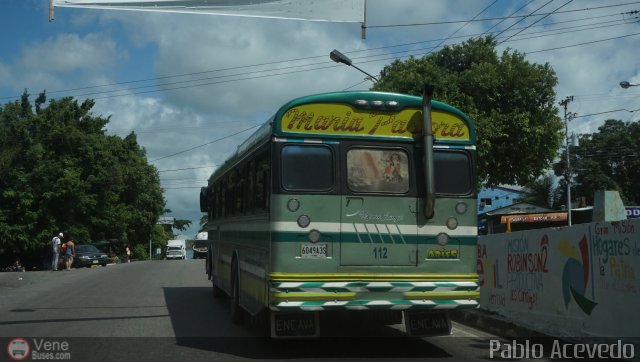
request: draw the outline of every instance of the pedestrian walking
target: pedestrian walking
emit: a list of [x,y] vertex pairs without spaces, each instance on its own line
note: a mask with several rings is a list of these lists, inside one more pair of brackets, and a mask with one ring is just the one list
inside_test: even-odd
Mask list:
[[58,270],[58,265],[60,254],[60,250],[61,238],[63,237],[63,233],[61,231],[58,235],[53,237],[52,242],[52,268],[53,272]]
[[130,250],[128,246],[126,246],[126,255],[127,263],[131,262],[130,261],[130,254],[131,254]]
[[65,261],[66,265],[66,270],[71,270],[72,265],[75,254],[75,246],[73,241],[71,238],[67,241],[66,246],[65,257],[66,257]]

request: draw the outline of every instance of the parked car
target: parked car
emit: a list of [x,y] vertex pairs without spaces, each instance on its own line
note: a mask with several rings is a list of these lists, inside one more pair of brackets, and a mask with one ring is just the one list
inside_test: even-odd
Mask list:
[[73,267],[89,267],[93,265],[99,265],[106,266],[108,262],[108,258],[107,254],[97,249],[94,245],[80,244],[75,246],[75,255],[73,263]]
[[192,247],[193,251],[193,259],[206,258],[208,246],[208,241],[206,240],[195,240]]

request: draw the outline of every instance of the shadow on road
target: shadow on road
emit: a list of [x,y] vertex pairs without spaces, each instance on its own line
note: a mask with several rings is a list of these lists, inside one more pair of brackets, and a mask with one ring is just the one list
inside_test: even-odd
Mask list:
[[234,326],[228,314],[228,298],[213,298],[210,287],[180,287],[178,288],[164,288],[166,303],[178,346],[243,358],[258,359],[338,358],[448,358],[453,357],[442,349],[421,339],[407,337],[402,333],[392,328],[382,327],[372,333],[372,329],[362,330],[355,326],[350,326],[340,323],[327,328],[336,328],[337,335],[344,336],[339,338],[325,337],[314,339],[288,340],[275,340],[261,336],[261,330],[252,326]]

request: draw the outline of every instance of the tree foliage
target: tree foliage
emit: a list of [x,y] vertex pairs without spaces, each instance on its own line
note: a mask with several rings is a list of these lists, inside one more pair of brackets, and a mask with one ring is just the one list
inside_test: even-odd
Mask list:
[[557,209],[561,208],[560,201],[562,194],[561,189],[554,184],[553,178],[549,175],[545,175],[528,184],[524,197],[522,201],[530,203],[535,205],[547,207],[553,209]]
[[452,105],[467,113],[475,123],[477,129],[478,169],[479,178],[485,185],[508,184],[527,184],[532,182],[552,164],[563,137],[563,123],[557,115],[554,87],[557,83],[555,72],[548,64],[542,65],[528,62],[523,54],[507,49],[499,56],[495,50],[497,43],[493,37],[472,39],[460,45],[450,46],[421,58],[411,58],[405,61],[396,60],[383,69],[380,81],[374,85],[373,90],[400,92],[421,96],[426,83],[435,85],[434,98]]
[[[619,192],[623,201],[627,205],[640,205],[640,189],[637,185],[640,181],[640,124],[610,119],[594,133],[580,136],[580,145],[570,149],[571,165],[572,184],[572,198],[585,197],[588,204],[593,204],[593,194],[599,190],[614,190]],[[566,157],[554,165],[556,175],[566,175]]]
[[164,201],[157,170],[147,162],[145,150],[138,145],[134,132],[123,138],[105,134],[104,128],[110,119],[92,115],[93,100],[80,103],[71,98],[51,100],[45,108],[46,97],[44,93],[37,98],[33,108],[26,90],[20,101],[11,102],[0,107],[0,214],[0,254],[21,254],[36,252],[49,245],[52,236],[62,231],[70,235],[78,242],[97,240],[101,237],[127,239],[131,243],[148,242],[150,234],[164,207]]

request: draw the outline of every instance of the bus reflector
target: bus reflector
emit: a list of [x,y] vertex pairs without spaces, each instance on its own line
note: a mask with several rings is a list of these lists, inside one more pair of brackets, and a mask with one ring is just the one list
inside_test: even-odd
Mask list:
[[321,234],[318,230],[314,229],[309,232],[308,237],[309,241],[313,242],[311,243],[315,243],[320,240]]
[[455,208],[457,213],[460,214],[464,214],[467,210],[467,204],[463,202],[461,202],[457,204]]
[[454,217],[449,217],[446,222],[446,226],[451,230],[453,230],[457,228],[458,224],[458,222],[456,218]]
[[297,220],[298,225],[302,228],[305,228],[309,226],[310,222],[310,218],[306,215],[301,215]]
[[449,239],[449,236],[445,233],[439,233],[436,238],[439,245],[444,246],[448,243]]
[[289,211],[294,212],[298,210],[300,205],[299,201],[296,199],[289,199],[287,203],[287,207]]

